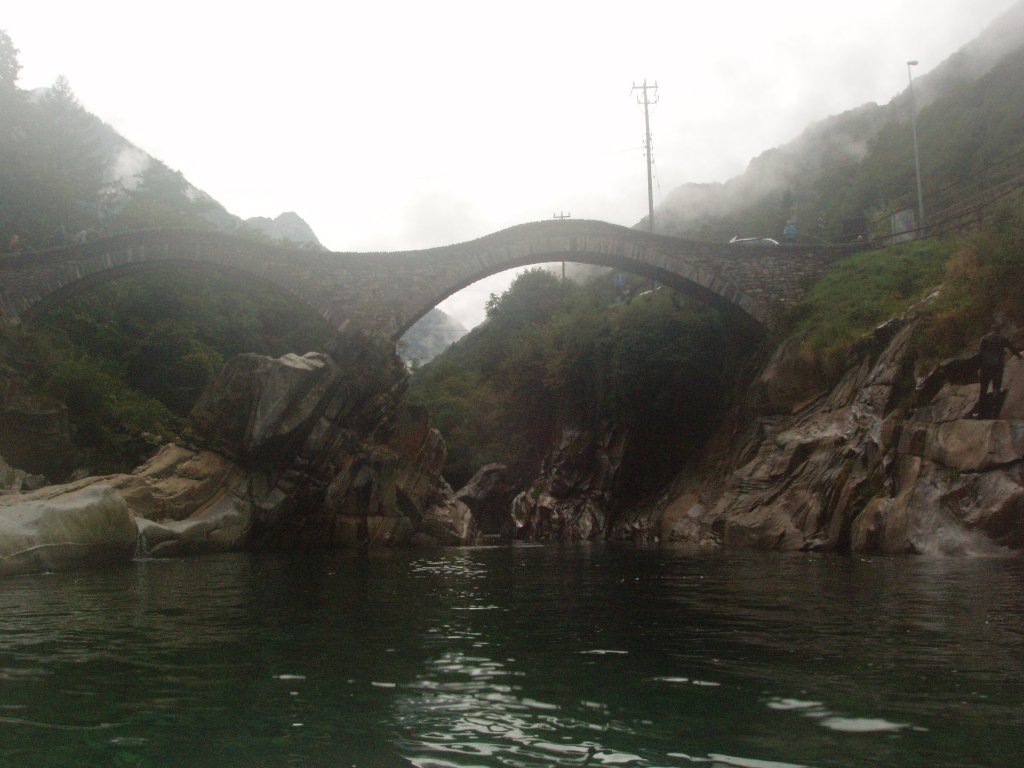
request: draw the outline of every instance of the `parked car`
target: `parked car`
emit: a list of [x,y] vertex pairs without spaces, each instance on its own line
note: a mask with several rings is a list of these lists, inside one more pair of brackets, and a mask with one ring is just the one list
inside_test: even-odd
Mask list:
[[731,244],[736,244],[748,246],[773,247],[780,247],[779,241],[766,237],[748,237],[742,238],[735,236],[728,242]]

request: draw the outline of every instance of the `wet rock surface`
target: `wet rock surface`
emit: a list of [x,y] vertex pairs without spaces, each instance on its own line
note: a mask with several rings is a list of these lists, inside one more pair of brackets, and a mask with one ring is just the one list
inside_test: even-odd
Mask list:
[[619,427],[607,426],[597,432],[569,427],[562,428],[558,441],[546,459],[539,476],[528,489],[520,493],[513,499],[511,512],[515,539],[535,541],[573,541],[603,538],[609,533],[610,508],[617,473],[621,465],[626,434]]
[[[663,540],[702,546],[737,546],[782,550],[846,551],[874,553],[999,554],[1024,548],[1024,376],[1024,363],[1011,357],[1006,367],[1003,395],[992,418],[978,419],[979,388],[972,354],[942,363],[919,381],[913,378],[911,343],[915,323],[908,319],[889,323],[858,347],[845,375],[831,390],[808,403],[793,402],[807,393],[798,387],[771,386],[771,371],[786,368],[776,357],[752,389],[763,411],[750,417],[747,429],[732,442],[731,455],[716,483],[682,488],[663,508],[659,533]],[[780,392],[794,393],[787,403]],[[766,401],[764,391],[776,393]]]
[[750,387],[745,405],[730,421],[716,475],[680,482],[649,512],[625,516],[612,511],[627,436],[613,424],[590,430],[564,425],[531,486],[516,494],[501,465],[487,465],[456,494],[442,478],[447,449],[425,410],[403,404],[406,373],[388,343],[354,339],[331,352],[270,358],[245,354],[231,361],[205,392],[192,414],[190,444],[165,446],[134,472],[39,488],[46,480],[0,460],[0,574],[73,568],[124,560],[137,551],[153,556],[176,556],[250,548],[297,548],[475,544],[490,536],[536,541],[655,539],[703,548],[733,546],[780,550],[948,554],[1003,554],[1024,548],[1024,363],[1012,358],[1006,366],[1003,395],[987,402],[992,418],[982,419],[971,354],[944,363],[915,380],[912,355],[913,320],[888,322],[855,349],[845,375],[829,390],[798,379],[793,345],[779,349]]

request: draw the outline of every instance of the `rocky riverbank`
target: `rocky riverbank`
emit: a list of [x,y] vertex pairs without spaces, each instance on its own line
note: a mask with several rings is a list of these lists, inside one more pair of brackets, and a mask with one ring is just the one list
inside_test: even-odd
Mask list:
[[66,569],[126,560],[136,555],[175,556],[244,549],[473,544],[485,536],[547,541],[609,538],[655,541],[707,548],[728,547],[836,552],[1000,555],[1024,549],[1024,362],[1011,358],[1005,371],[1006,393],[987,419],[976,419],[979,389],[970,355],[941,364],[920,378],[914,371],[913,318],[888,322],[853,350],[845,376],[829,391],[818,391],[802,373],[793,345],[780,346],[708,448],[714,457],[645,509],[626,514],[614,496],[627,435],[612,424],[596,433],[565,427],[531,487],[516,493],[497,464],[484,467],[465,488],[453,492],[442,476],[447,446],[424,410],[404,404],[406,373],[389,345],[351,338],[332,352],[271,358],[247,353],[231,360],[195,405],[186,441],[166,445],[136,471],[46,486],[42,477],[0,465],[0,574]]
[[[861,553],[1008,554],[1024,547],[1024,365],[1017,357],[1008,361],[1004,382],[1007,392],[986,419],[976,418],[980,390],[970,350],[916,378],[913,353],[916,322],[909,317],[885,323],[853,350],[845,376],[829,391],[815,392],[800,375],[794,348],[783,344],[750,388],[745,403],[735,412],[717,446],[727,458],[705,468],[702,480],[681,482],[660,508],[645,515],[644,536],[702,547],[740,546],[765,549],[855,552]],[[1020,348],[1024,335],[1017,331],[1011,340]]]
[[406,373],[388,345],[352,338],[332,355],[317,353],[271,358],[247,353],[232,360],[204,393],[191,414],[188,445],[165,445],[147,462],[130,474],[96,477],[30,490],[32,477],[7,467],[3,472],[8,491],[0,496],[0,574],[71,568],[129,558],[135,555],[170,556],[233,550],[249,547],[274,548],[401,544],[468,544],[480,537],[472,513],[441,477],[446,451],[442,436],[430,426],[426,412],[402,404]]

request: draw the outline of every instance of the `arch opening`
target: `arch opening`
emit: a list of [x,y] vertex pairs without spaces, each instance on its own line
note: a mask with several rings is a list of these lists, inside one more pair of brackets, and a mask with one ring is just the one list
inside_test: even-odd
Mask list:
[[725,286],[722,293],[669,269],[639,260],[626,259],[597,252],[574,251],[567,253],[538,253],[507,261],[500,266],[476,270],[458,278],[441,291],[425,295],[407,317],[402,318],[401,325],[393,337],[399,341],[407,331],[429,312],[462,291],[497,275],[514,274],[525,268],[565,263],[579,264],[600,267],[645,278],[672,289],[680,294],[714,309],[746,331],[761,334],[765,329],[764,322],[744,309],[740,302],[749,304],[738,289]]
[[428,409],[449,446],[445,477],[456,488],[469,483],[474,474],[493,464],[508,468],[505,476],[518,491],[551,484],[551,497],[564,501],[566,513],[591,498],[608,515],[620,500],[640,498],[668,479],[710,434],[734,379],[759,340],[741,331],[717,311],[664,285],[655,286],[645,277],[605,271],[588,281],[563,283],[556,272],[523,273],[507,291],[497,297],[487,323],[474,330],[472,338],[454,348],[442,362],[415,370],[409,390],[411,401]]

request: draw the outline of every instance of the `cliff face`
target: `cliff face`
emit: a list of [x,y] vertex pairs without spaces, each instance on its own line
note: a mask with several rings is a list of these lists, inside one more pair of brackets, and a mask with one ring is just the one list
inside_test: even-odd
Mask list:
[[649,537],[707,547],[740,546],[767,549],[879,553],[996,554],[1024,547],[1024,364],[1012,357],[1006,367],[1004,398],[991,403],[990,419],[973,418],[980,390],[970,356],[941,365],[919,382],[914,379],[912,353],[913,319],[888,322],[856,348],[846,373],[830,392],[814,395],[791,376],[793,351],[783,345],[750,388],[747,402],[732,424],[742,426],[730,438],[729,458],[719,466],[716,481],[685,484],[659,516],[649,518]]

